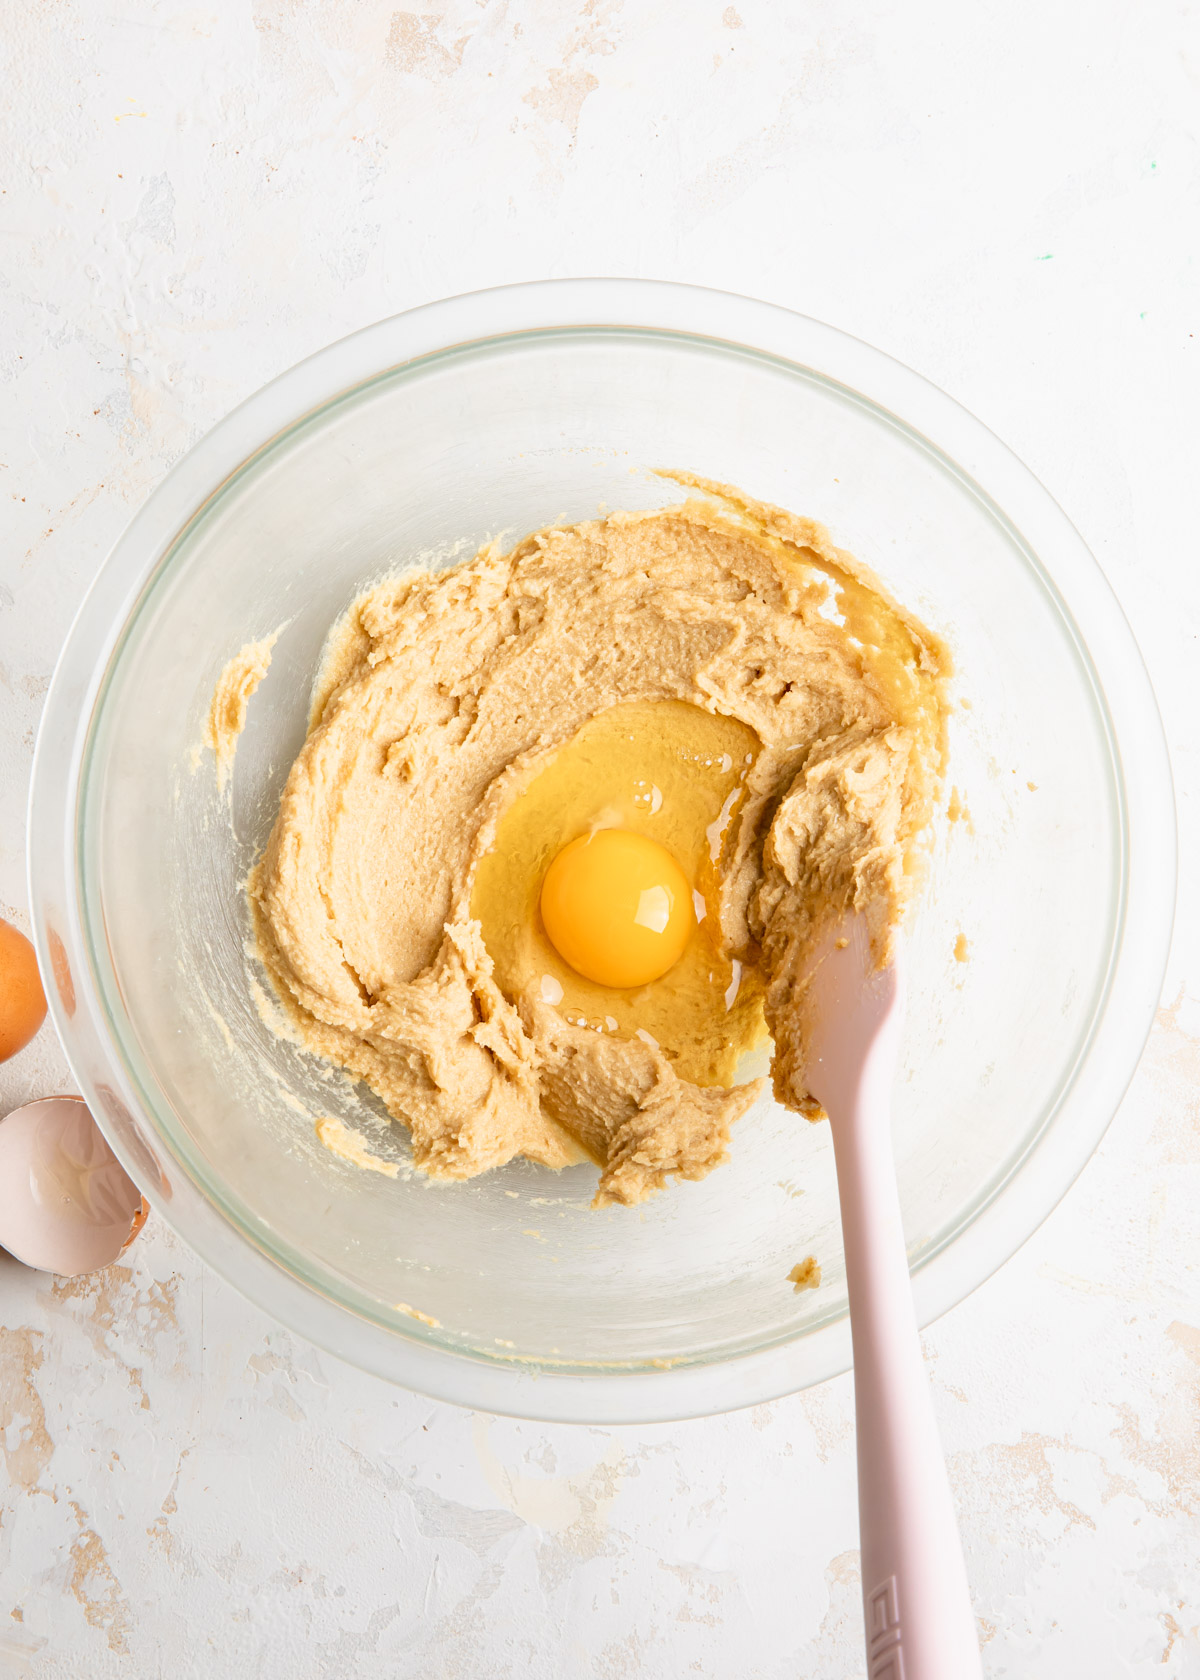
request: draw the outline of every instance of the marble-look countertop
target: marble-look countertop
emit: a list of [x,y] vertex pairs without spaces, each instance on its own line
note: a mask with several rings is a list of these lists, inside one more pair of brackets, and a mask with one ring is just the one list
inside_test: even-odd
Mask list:
[[[775,0],[445,0],[413,13],[381,0],[59,0],[4,8],[2,124],[0,722],[0,913],[27,927],[23,811],[38,711],[74,606],[113,539],[172,461],[238,400],[306,353],[373,319],[448,293],[516,279],[606,272],[691,280],[765,297],[834,323],[906,361],[964,402],[1029,462],[1081,529],[1124,603],[1152,667],[1175,758],[1185,864],[1177,937],[1157,1024],[1139,1072],[1101,1148],[1063,1204],[1013,1261],[925,1335],[929,1366],[963,1525],[988,1677],[1200,1676],[1200,913],[1197,899],[1200,576],[1196,567],[1198,12],[1164,0],[1014,0],[1007,6]],[[748,1412],[674,1427],[572,1429],[473,1416],[385,1386],[285,1334],[212,1275],[155,1219],[121,1266],[68,1283],[0,1261],[0,1674],[37,1680],[597,1677],[836,1680],[862,1674],[850,1379]],[[0,1111],[71,1084],[50,1030],[0,1071]]]

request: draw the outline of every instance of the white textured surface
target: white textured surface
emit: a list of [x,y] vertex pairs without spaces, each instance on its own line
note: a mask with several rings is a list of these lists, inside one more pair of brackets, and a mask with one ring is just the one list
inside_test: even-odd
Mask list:
[[[967,404],[1029,461],[1082,529],[1123,600],[1149,657],[1175,754],[1185,868],[1179,926],[1159,1024],[1113,1129],[1065,1203],[1015,1260],[925,1338],[991,1677],[1200,1676],[1200,998],[1196,712],[1200,594],[1195,558],[1197,130],[1200,51],[1194,7],[1020,0],[1004,7],[677,0],[446,0],[418,15],[370,0],[8,3],[0,8],[3,182],[0,650],[0,912],[24,924],[24,796],[40,702],[75,602],[113,538],[171,461],[238,399],[313,348],[378,317],[443,294],[515,279],[605,271],[685,279],[759,295],[831,321],[906,360]],[[745,1415],[656,1429],[570,1429],[475,1418],[381,1386],[275,1330],[153,1223],[123,1269],[65,1285],[0,1258],[0,1442],[9,1472],[0,1515],[0,1673],[39,1679],[558,1676],[837,1680],[862,1673],[849,1379]],[[0,1111],[69,1083],[49,1032],[0,1072]]]

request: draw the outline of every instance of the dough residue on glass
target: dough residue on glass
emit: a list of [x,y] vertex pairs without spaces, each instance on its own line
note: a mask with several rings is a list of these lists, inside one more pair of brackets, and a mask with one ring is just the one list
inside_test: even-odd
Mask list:
[[315,1131],[322,1144],[341,1159],[361,1168],[368,1169],[392,1178],[396,1178],[400,1170],[399,1163],[379,1157],[370,1150],[366,1139],[358,1132],[335,1117],[321,1116],[315,1122]]
[[403,1302],[397,1302],[394,1309],[414,1320],[422,1323],[431,1328],[440,1328],[441,1324],[438,1319],[419,1310]]
[[[271,651],[278,637],[278,631],[262,639],[247,643],[227,662],[217,681],[205,724],[204,743],[215,755],[219,791],[224,792],[235,758],[238,740],[246,722],[249,701],[268,672],[271,661]],[[199,762],[199,752],[193,754],[193,769]]]
[[519,926],[498,954],[473,909],[474,888],[506,816],[566,747],[614,707],[677,703],[735,723],[755,741],[716,849],[702,930],[739,984],[733,1000],[761,1010],[774,1042],[771,1077],[779,1102],[813,1117],[797,1001],[815,938],[830,919],[853,906],[866,912],[881,961],[917,878],[942,770],[947,656],[943,645],[815,522],[689,475],[673,475],[693,493],[679,505],[535,531],[507,551],[492,543],[452,570],[407,572],[372,588],[355,602],[334,636],[305,742],[289,774],[272,834],[248,884],[259,955],[305,1046],[364,1080],[411,1133],[416,1167],[440,1178],[466,1179],[520,1155],[555,1168],[588,1154],[602,1168],[596,1204],[641,1202],[673,1176],[700,1179],[725,1158],[732,1123],[752,1105],[762,1084],[707,1083],[659,1030],[630,1030],[623,1007],[590,1021],[570,1006]]

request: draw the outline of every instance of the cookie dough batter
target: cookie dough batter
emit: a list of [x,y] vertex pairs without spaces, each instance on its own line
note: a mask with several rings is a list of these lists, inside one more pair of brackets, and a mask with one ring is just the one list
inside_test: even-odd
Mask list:
[[682,1078],[653,1038],[601,1035],[573,1023],[543,995],[539,975],[507,975],[504,990],[471,905],[474,881],[503,816],[566,741],[601,712],[633,702],[678,701],[741,721],[761,742],[719,857],[716,924],[723,953],[761,976],[777,1099],[811,1116],[795,997],[816,927],[851,904],[868,911],[882,958],[909,893],[942,767],[945,649],[817,524],[690,475],[674,475],[695,493],[681,505],[537,531],[505,553],[493,544],[453,571],[405,573],[369,591],[352,606],[326,660],[307,739],[289,775],[273,834],[249,884],[260,956],[306,1045],[364,1080],[411,1131],[416,1165],[434,1175],[463,1180],[522,1155],[555,1168],[590,1154],[603,1168],[596,1203],[638,1203],[671,1175],[699,1179],[724,1159],[731,1123],[754,1102],[759,1086],[707,1087]]

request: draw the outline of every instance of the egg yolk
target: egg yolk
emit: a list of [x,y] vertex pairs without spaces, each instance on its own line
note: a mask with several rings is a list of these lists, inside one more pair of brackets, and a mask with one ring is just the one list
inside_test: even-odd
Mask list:
[[586,978],[607,987],[625,989],[643,986],[665,974],[681,958],[695,921],[689,881],[670,852],[649,837],[622,829],[602,829],[569,842],[554,858],[543,881],[540,899],[542,920],[549,939],[566,964]]

